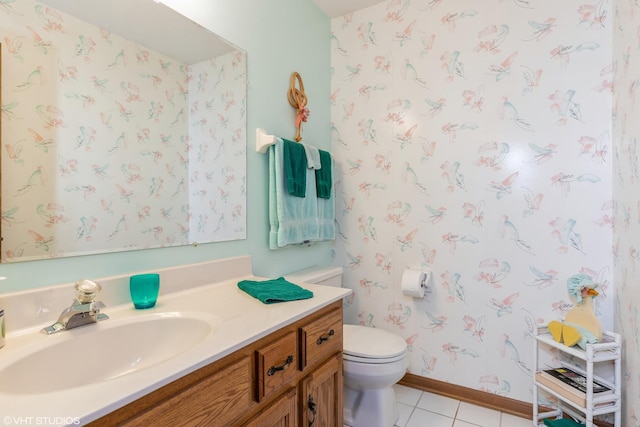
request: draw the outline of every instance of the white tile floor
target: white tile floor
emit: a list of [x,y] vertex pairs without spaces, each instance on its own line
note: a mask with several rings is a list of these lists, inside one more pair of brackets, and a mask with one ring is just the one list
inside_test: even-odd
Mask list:
[[396,399],[398,404],[399,416],[397,427],[519,427],[532,427],[532,421],[497,411],[474,405],[464,402],[400,385],[395,385]]

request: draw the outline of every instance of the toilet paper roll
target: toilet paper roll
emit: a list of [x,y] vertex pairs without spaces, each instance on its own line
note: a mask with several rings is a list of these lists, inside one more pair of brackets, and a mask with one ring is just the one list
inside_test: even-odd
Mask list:
[[423,298],[427,284],[430,278],[430,272],[417,269],[405,269],[402,275],[401,286],[403,294],[418,298]]

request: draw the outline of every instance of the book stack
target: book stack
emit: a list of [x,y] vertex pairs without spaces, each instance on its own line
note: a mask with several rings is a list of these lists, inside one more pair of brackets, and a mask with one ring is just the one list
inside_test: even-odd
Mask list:
[[[570,369],[563,367],[540,371],[536,373],[536,381],[576,404],[582,407],[586,407],[586,401],[587,381],[586,377]],[[593,380],[593,393],[594,401],[597,401],[594,406],[605,406],[614,403],[616,397],[612,389]],[[611,399],[607,399],[610,395]]]

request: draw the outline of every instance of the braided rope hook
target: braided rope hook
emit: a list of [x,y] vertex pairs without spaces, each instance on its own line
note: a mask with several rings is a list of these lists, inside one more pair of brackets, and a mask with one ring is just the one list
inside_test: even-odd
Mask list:
[[[298,142],[302,139],[301,134],[301,126],[302,122],[307,122],[310,112],[307,106],[308,101],[305,93],[302,78],[298,72],[293,72],[290,79],[290,87],[287,94],[288,100],[291,106],[297,109],[297,114],[295,123],[297,131],[295,141]],[[295,87],[297,82],[299,88]]]

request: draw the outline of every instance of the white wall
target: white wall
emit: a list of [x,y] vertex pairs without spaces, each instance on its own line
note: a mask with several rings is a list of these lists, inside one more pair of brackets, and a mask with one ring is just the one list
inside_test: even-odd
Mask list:
[[636,89],[640,70],[640,61],[638,55],[640,41],[637,37],[637,30],[640,24],[640,6],[635,2],[615,1],[614,13],[617,18],[613,34],[613,62],[615,70],[614,111],[613,132],[615,144],[613,148],[614,164],[614,191],[615,221],[613,246],[615,265],[616,291],[616,324],[615,329],[623,335],[623,377],[625,387],[623,397],[623,425],[640,426],[640,376],[637,371],[640,364],[640,319],[638,315],[638,302],[640,302],[640,290],[637,279],[638,275],[640,220],[640,179],[638,143],[640,139],[640,129],[637,118],[638,110]]
[[[418,0],[410,2],[387,2],[332,21],[332,97],[333,149],[339,159],[342,177],[337,187],[340,237],[336,255],[346,269],[345,281],[356,293],[347,310],[347,321],[393,330],[405,337],[411,348],[411,373],[525,401],[531,401],[532,325],[558,319],[572,306],[565,281],[574,274],[587,273],[602,285],[597,307],[604,329],[613,329],[612,179],[611,124],[612,81],[611,10],[601,1],[602,11],[581,0],[542,2],[453,0],[446,2]],[[402,296],[399,283],[403,269],[416,266],[433,271],[434,284],[424,301]]]

